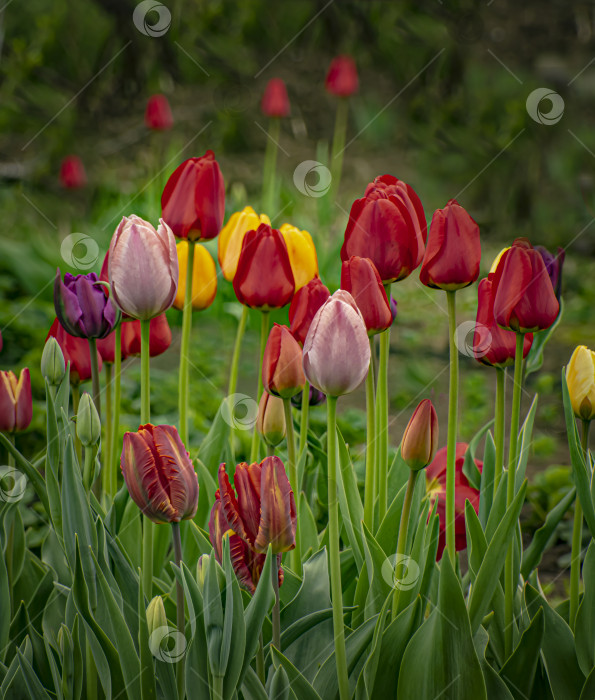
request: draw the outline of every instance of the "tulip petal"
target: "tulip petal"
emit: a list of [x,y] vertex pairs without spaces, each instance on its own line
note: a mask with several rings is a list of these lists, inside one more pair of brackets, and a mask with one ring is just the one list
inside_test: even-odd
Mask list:
[[257,538],[260,519],[261,501],[261,465],[257,463],[250,464],[242,463],[236,467],[236,471],[234,477],[234,484],[237,495],[237,501],[240,514],[241,513],[242,521],[248,534],[249,542],[253,543]]
[[220,564],[222,561],[222,539],[225,533],[229,530],[229,526],[223,512],[219,490],[217,490],[215,496],[215,502],[211,510],[208,526],[209,532],[209,539],[214,549],[216,558]]
[[4,371],[0,371],[0,431],[5,432],[14,432],[16,425],[16,415],[14,391],[10,379],[9,372]]
[[16,408],[15,429],[19,431],[25,430],[31,422],[32,418],[32,401],[30,373],[28,368],[24,368],[21,372],[15,394]]
[[283,463],[277,456],[264,458],[262,465],[261,488],[261,515],[258,533],[254,546],[255,551],[265,553],[271,543],[273,553],[279,553],[291,550],[295,547],[296,515],[294,495],[287,477]]
[[176,513],[174,520],[178,521],[195,516],[198,503],[198,483],[197,476],[189,456],[175,427],[167,425],[160,425],[153,428],[154,447],[159,457],[158,468],[162,483],[164,480],[167,485],[165,489],[168,494],[170,502]]
[[[54,303],[57,317],[65,330],[71,335],[79,337],[84,337],[84,327],[83,329],[80,322],[83,313],[80,307],[77,295],[66,286],[61,277],[60,269],[58,267],[54,285]],[[64,279],[72,278],[72,275],[67,274]]]
[[[224,514],[231,529],[243,539],[252,545],[254,541],[249,535],[243,521],[241,510],[226,472],[224,462],[219,467],[218,475],[220,495]],[[248,465],[246,463],[242,463],[236,467],[236,471]]]

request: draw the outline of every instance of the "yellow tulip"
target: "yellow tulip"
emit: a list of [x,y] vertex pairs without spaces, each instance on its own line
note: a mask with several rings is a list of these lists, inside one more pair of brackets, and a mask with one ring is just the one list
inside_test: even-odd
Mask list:
[[318,275],[318,266],[316,250],[311,236],[307,231],[299,229],[291,224],[286,223],[281,226],[279,230],[285,241],[288,251],[290,262],[294,276],[296,292],[311,280]]
[[572,406],[575,414],[578,418],[589,421],[595,418],[595,352],[582,345],[577,347],[573,353],[566,370],[566,379]]
[[[209,252],[203,245],[195,244],[192,291],[192,309],[201,310],[208,308],[212,303],[215,297],[217,289],[217,275],[215,262]],[[176,245],[179,265],[179,277],[177,293],[173,305],[177,310],[182,310],[184,306],[186,283],[186,275],[188,252],[188,240],[182,240]]]
[[236,271],[244,237],[247,232],[251,230],[256,230],[261,223],[265,223],[270,225],[270,218],[265,214],[257,215],[252,207],[246,206],[242,211],[233,213],[228,222],[221,231],[218,238],[218,259],[225,279],[229,281],[233,281]]
[[495,272],[502,257],[504,253],[508,250],[509,250],[510,246],[502,249],[495,259],[490,270],[490,274]]

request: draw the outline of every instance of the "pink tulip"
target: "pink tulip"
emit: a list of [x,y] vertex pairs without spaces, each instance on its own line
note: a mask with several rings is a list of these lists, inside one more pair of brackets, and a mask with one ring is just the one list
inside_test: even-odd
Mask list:
[[161,219],[157,230],[149,223],[137,216],[133,215],[122,219],[111,240],[109,251],[108,273],[113,299],[122,312],[131,317],[142,320],[148,320],[161,314],[171,307],[176,296],[178,281],[178,260],[174,236],[169,226]]
[[303,356],[303,366],[306,377],[311,384],[329,396],[338,396],[349,393],[359,386],[366,377],[370,360],[370,347],[365,322],[350,293],[339,289],[321,306],[313,319],[304,343]]

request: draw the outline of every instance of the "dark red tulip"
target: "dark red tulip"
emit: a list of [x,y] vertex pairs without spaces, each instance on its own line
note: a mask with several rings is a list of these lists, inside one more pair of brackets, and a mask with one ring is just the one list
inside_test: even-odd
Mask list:
[[18,380],[13,371],[0,371],[0,431],[10,433],[24,431],[29,425],[32,418],[32,398],[29,368],[25,368],[21,370]]
[[281,118],[290,116],[290,105],[286,87],[284,81],[279,78],[272,78],[267,85],[261,101],[261,109],[264,115],[268,117],[274,117]]
[[149,129],[159,131],[168,130],[172,127],[174,122],[170,106],[167,97],[162,94],[157,94],[150,97],[146,105],[145,118],[145,124]]
[[[47,341],[50,336],[55,337],[62,351],[65,361],[65,365],[70,361],[70,379],[73,384],[78,384],[91,378],[91,364],[89,343],[82,338],[73,336],[67,333],[56,317],[45,340]],[[98,351],[98,368],[100,372],[102,368],[102,358]]]
[[479,227],[469,214],[454,199],[449,201],[444,209],[436,210],[431,223],[425,253],[420,272],[420,280],[425,286],[451,291],[463,288],[470,285],[478,278],[481,254]]
[[[165,313],[150,320],[149,354],[152,358],[162,354],[170,347],[172,340],[172,334]],[[140,347],[141,337],[140,320],[122,322],[121,340],[122,360],[132,356],[140,356],[141,351]],[[97,341],[98,350],[104,362],[113,363],[115,356],[115,332],[113,332],[104,339]]]
[[[493,310],[494,305],[493,272],[486,277],[478,284],[478,304],[475,330],[473,340],[473,353],[476,359],[487,365],[499,367],[505,367],[514,364],[516,344],[516,333],[502,328],[495,322]],[[528,333],[524,335],[523,357],[525,358],[530,350],[534,334]]]
[[321,281],[318,277],[315,277],[303,287],[298,290],[292,300],[289,310],[290,329],[295,338],[303,345],[311,323],[318,310],[330,296],[329,290]]
[[560,247],[557,248],[557,252],[555,255],[551,253],[544,247],[539,245],[534,247],[541,255],[549,275],[557,299],[560,301],[561,296],[562,274],[562,270],[565,257],[565,250]]
[[62,160],[59,177],[62,187],[69,189],[78,189],[84,187],[87,182],[85,169],[81,159],[75,155],[69,155]]
[[384,175],[378,177],[367,186],[364,197],[355,201],[352,206],[341,252],[341,260],[347,260],[352,256],[369,257],[374,263],[384,284],[406,278],[421,263],[424,253],[427,230],[427,225],[421,201],[411,186],[390,175]]
[[325,87],[328,92],[340,97],[348,97],[357,92],[358,88],[358,77],[356,65],[352,57],[345,55],[341,55],[334,58],[331,63],[325,81]]
[[262,372],[263,388],[270,394],[284,399],[289,398],[301,392],[305,384],[305,378],[302,366],[302,350],[299,344],[287,327],[275,323],[270,331],[263,357]]
[[243,240],[237,268],[233,281],[233,288],[240,303],[250,307],[265,310],[283,307],[291,301],[295,288],[295,282],[286,244],[283,237],[279,231],[266,224],[261,224],[256,231],[248,231]]
[[223,177],[213,152],[208,150],[203,157],[187,159],[173,172],[165,186],[161,200],[163,218],[176,236],[194,241],[211,239],[217,236],[222,226],[225,206],[225,187]]
[[364,258],[353,256],[342,263],[341,278],[341,288],[351,293],[364,319],[369,336],[384,331],[392,324],[393,319],[389,302],[378,272],[373,262],[368,258]]
[[502,254],[494,274],[493,286],[494,290],[494,318],[501,327],[523,333],[544,330],[552,325],[559,313],[559,306],[550,277],[542,257],[527,239],[519,238],[514,241],[512,246]]

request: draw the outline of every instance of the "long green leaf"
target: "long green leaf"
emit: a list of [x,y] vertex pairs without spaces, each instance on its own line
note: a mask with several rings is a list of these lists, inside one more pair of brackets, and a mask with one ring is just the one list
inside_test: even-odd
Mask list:
[[4,446],[9,453],[14,457],[17,468],[20,469],[31,483],[38,497],[42,503],[49,517],[51,513],[44,479],[35,467],[21,454],[7,437],[0,431],[0,444]]
[[517,646],[501,670],[500,675],[505,681],[516,700],[522,700],[526,697],[530,697],[540,656],[541,645],[545,629],[545,619],[543,608],[539,608],[528,627],[523,633]]
[[291,686],[296,696],[300,700],[323,700],[315,689],[292,663],[278,650],[274,647],[271,647],[271,652],[274,663],[283,667],[287,674],[291,683]]
[[584,594],[577,613],[574,631],[577,657],[583,673],[587,676],[595,665],[595,545],[591,539],[582,567],[582,575],[584,583]]

